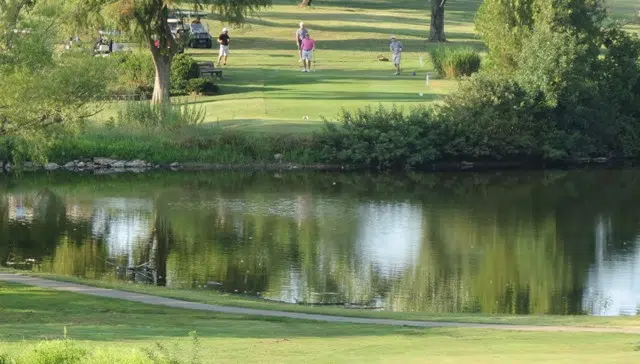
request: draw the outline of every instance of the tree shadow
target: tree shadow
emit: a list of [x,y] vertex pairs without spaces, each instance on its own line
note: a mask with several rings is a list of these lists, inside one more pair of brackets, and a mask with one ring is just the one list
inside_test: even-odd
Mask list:
[[[267,91],[287,92],[287,89],[282,87],[284,86],[307,84],[330,83],[351,83],[355,81],[362,82],[370,81],[375,82],[385,81],[392,82],[412,81],[417,79],[408,72],[398,77],[392,75],[393,67],[389,63],[389,68],[381,70],[347,70],[339,68],[319,68],[316,72],[302,73],[298,70],[277,70],[265,68],[234,68],[234,72],[244,76],[235,78],[227,85],[223,79],[221,83],[221,87],[237,87],[237,92],[244,92],[241,90],[258,91],[261,87],[265,87]],[[421,71],[419,76],[421,79],[425,72]],[[258,82],[265,86],[255,86]],[[383,90],[375,94],[384,94]],[[299,89],[294,92],[302,92]],[[373,59],[372,62],[378,62]]]
[[[368,52],[389,52],[389,39],[385,37],[377,38],[364,38],[337,40],[317,40],[316,53],[326,50],[335,51]],[[271,39],[256,37],[245,37],[235,42],[235,46],[241,49],[251,49],[259,51],[279,51],[291,49],[295,50],[295,45],[293,41],[278,39]],[[447,33],[448,37],[454,41],[444,44],[452,44],[459,43],[471,46],[477,49],[482,49],[485,47],[479,39],[468,39],[469,33]],[[400,39],[404,46],[405,52],[420,52],[425,51],[434,43],[430,43],[425,39]]]

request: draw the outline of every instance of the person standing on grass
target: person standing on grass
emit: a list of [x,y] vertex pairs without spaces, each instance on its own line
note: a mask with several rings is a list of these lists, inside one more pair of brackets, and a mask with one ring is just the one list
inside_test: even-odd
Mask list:
[[308,30],[304,27],[304,22],[300,22],[299,25],[300,26],[296,31],[296,40],[299,56],[299,62],[302,62],[303,60],[301,44],[302,42],[308,34]]
[[300,45],[303,62],[304,67],[303,72],[310,72],[311,67],[311,63],[313,55],[313,52],[315,48],[315,41],[311,38],[308,32],[305,36]]
[[227,63],[227,59],[229,52],[229,48],[230,38],[228,34],[228,30],[226,27],[222,29],[222,33],[219,35],[218,40],[217,40],[220,45],[219,55],[218,62],[218,67],[219,67],[222,59],[224,58],[224,65],[228,64]]
[[392,60],[397,72],[394,73],[394,75],[399,75],[401,71],[400,66],[401,58],[401,54],[403,50],[403,47],[401,42],[397,40],[396,36],[391,36],[390,49],[392,53]]

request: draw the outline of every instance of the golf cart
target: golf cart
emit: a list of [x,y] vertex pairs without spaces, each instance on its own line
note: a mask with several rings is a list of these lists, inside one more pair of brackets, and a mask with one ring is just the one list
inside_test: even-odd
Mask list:
[[109,55],[114,52],[120,52],[126,50],[126,46],[122,43],[114,42],[114,38],[120,36],[121,34],[118,30],[108,31],[99,30],[99,36],[94,45],[92,52],[94,56],[99,57],[105,57]]
[[201,47],[206,48],[212,48],[213,42],[212,38],[205,24],[198,22],[194,22],[189,25],[190,28],[188,46],[191,48],[197,48]]
[[167,20],[173,37],[178,45],[178,53],[184,53],[184,47],[189,37],[188,33],[190,29],[186,26],[185,26],[182,20],[174,17],[171,17]]

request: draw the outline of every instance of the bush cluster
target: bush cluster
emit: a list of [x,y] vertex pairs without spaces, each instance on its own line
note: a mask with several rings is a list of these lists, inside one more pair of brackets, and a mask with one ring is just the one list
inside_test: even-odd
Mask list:
[[554,31],[552,27],[540,27],[528,37],[522,39],[522,50],[515,58],[516,66],[510,73],[495,66],[463,79],[458,90],[446,98],[444,103],[430,108],[419,108],[406,113],[393,109],[366,109],[351,113],[344,113],[336,124],[328,124],[316,137],[322,146],[321,157],[324,161],[367,166],[373,168],[420,168],[433,161],[448,161],[509,160],[533,162],[574,160],[584,158],[640,158],[640,40],[615,25],[605,25],[596,38],[588,41],[574,33]]
[[[139,96],[143,99],[152,94],[154,85],[155,71],[151,55],[146,52],[131,52],[115,56],[116,68],[118,76],[111,88],[115,93],[126,92],[132,92]],[[184,54],[174,56],[171,67],[171,94],[174,96],[180,96],[188,94],[189,92],[202,93],[214,93],[218,91],[217,87],[210,78],[206,81],[198,81],[199,73],[197,62],[191,56]]]
[[214,84],[211,78],[194,78],[189,80],[188,81],[186,87],[186,91],[190,93],[201,94],[207,95],[208,94],[213,94],[218,92],[218,86]]

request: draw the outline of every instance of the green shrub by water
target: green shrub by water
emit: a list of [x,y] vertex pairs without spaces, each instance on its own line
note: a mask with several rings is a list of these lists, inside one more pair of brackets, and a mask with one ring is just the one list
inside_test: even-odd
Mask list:
[[469,76],[479,70],[481,63],[481,58],[477,51],[470,48],[438,47],[431,51],[431,55],[434,67],[441,76],[448,78],[458,78],[464,76]]

